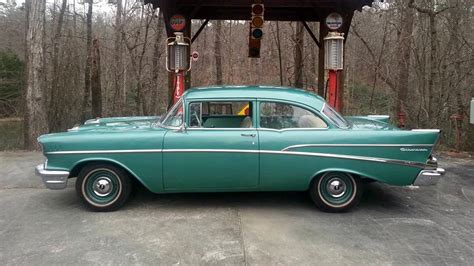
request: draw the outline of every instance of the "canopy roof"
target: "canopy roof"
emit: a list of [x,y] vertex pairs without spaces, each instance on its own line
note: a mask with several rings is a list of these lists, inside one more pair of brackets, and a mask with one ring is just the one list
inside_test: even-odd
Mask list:
[[[335,11],[343,13],[353,13],[354,10],[360,10],[364,6],[372,4],[373,0],[279,0],[263,0],[265,7],[265,20],[290,21],[321,21],[328,14]],[[171,11],[189,14],[191,19],[232,20],[249,20],[251,16],[250,11],[250,5],[255,2],[251,0],[144,0],[145,4],[151,3],[154,8],[159,8]]]

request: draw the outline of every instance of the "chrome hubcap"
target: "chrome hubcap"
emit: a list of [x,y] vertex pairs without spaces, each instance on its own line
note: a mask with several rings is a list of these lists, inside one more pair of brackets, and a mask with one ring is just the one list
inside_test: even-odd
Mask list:
[[107,177],[101,177],[96,180],[95,181],[93,185],[93,190],[95,194],[102,197],[106,196],[110,194],[112,190],[112,180]]
[[341,197],[345,194],[346,190],[346,186],[344,182],[340,179],[338,178],[334,178],[330,180],[327,185],[327,190],[330,194],[332,197],[337,198]]

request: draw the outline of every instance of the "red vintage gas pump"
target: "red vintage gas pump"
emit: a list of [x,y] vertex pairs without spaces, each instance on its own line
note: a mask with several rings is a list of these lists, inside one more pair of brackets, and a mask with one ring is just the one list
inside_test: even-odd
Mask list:
[[330,105],[338,111],[340,111],[341,107],[340,98],[338,94],[340,90],[339,76],[343,69],[344,38],[342,33],[336,31],[341,28],[343,21],[343,17],[338,13],[335,12],[330,14],[326,17],[325,24],[330,31],[324,39],[325,61],[325,69],[328,70],[328,81],[326,93],[326,99]]
[[340,103],[340,98],[338,94],[340,85],[338,81],[340,72],[343,70],[343,52],[344,38],[342,33],[334,32],[329,32],[327,37],[324,38],[325,56],[325,69],[328,70],[328,88],[326,92],[326,99],[330,105],[338,111],[340,111],[341,104]]
[[168,71],[174,73],[173,84],[174,84],[173,103],[176,103],[181,97],[184,91],[185,78],[185,74],[191,69],[190,54],[190,47],[191,39],[184,37],[183,32],[175,32],[175,37],[167,38],[167,62],[166,66]]

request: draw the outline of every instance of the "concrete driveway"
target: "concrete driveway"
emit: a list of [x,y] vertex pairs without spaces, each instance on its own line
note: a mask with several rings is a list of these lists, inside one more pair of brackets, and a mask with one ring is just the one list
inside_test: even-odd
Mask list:
[[134,198],[121,210],[113,213],[93,213],[83,207],[76,196],[72,181],[66,190],[54,191],[46,190],[32,168],[43,161],[42,154],[26,152],[0,152],[0,265],[27,264],[31,265],[68,264],[159,264],[164,265],[177,264],[194,265],[198,264],[303,265],[355,264],[359,265],[404,264],[472,264],[474,260],[474,161],[441,158],[441,167],[446,167],[447,173],[438,186],[421,188],[393,187],[380,184],[369,184],[360,206],[348,214],[329,214],[318,211],[312,204],[306,193],[233,193],[156,195],[139,190]]

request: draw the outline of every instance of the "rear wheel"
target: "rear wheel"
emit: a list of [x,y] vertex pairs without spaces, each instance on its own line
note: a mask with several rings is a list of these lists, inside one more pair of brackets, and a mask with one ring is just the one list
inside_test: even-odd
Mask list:
[[76,191],[79,197],[84,202],[86,206],[95,211],[113,211],[119,209],[127,200],[130,194],[131,188],[131,181],[127,173],[123,170],[114,166],[106,164],[92,164],[90,165],[86,165],[79,173],[76,183]]
[[319,209],[328,212],[344,212],[349,210],[359,203],[362,193],[362,184],[359,179],[350,174],[342,172],[327,172],[314,179],[310,188],[310,194],[312,199]]

